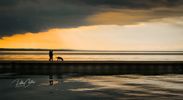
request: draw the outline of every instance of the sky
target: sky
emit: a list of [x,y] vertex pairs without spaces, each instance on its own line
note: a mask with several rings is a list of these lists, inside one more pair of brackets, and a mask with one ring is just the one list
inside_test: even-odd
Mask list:
[[70,49],[93,50],[151,50],[179,51],[183,50],[183,0],[0,0],[0,48],[38,48],[61,49]]

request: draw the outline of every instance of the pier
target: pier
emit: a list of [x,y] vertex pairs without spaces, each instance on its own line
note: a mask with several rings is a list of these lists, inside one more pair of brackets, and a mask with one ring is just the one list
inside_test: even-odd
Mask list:
[[0,64],[0,73],[15,73],[25,75],[59,75],[72,73],[76,74],[87,75],[111,75],[130,74],[140,74],[149,75],[168,74],[183,74],[183,61],[68,61],[60,62],[54,61],[56,62],[40,61],[1,61]]

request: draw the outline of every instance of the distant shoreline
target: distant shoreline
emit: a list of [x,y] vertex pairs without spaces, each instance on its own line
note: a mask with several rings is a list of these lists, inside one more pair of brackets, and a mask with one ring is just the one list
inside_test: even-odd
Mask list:
[[0,51],[47,51],[51,50],[58,51],[76,51],[91,52],[182,52],[183,54],[183,50],[175,51],[170,51],[172,50],[167,51],[159,50],[148,50],[150,51],[146,50],[142,51],[143,50],[84,50],[70,49],[46,49],[32,48],[0,48]]
[[[55,53],[53,54],[60,55],[166,55],[164,56],[169,55],[183,55],[183,51],[182,53],[155,53],[157,52],[153,53],[123,53],[125,52],[121,53],[104,53],[106,52],[102,53],[101,52],[99,53],[75,53],[69,52],[65,53],[64,52],[60,53]],[[14,53],[10,52],[4,53],[0,52],[0,55],[48,55],[48,53],[28,53],[22,52],[24,53]]]

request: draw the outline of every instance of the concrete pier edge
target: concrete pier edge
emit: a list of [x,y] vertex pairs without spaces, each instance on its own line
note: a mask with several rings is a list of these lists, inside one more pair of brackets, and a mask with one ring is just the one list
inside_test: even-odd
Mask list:
[[138,74],[149,75],[168,74],[183,74],[183,61],[68,61],[60,62],[56,61],[52,62],[44,61],[0,61],[0,73],[15,73],[25,75],[51,75],[49,74],[57,75],[68,74],[72,73],[84,75],[112,75],[131,74]]

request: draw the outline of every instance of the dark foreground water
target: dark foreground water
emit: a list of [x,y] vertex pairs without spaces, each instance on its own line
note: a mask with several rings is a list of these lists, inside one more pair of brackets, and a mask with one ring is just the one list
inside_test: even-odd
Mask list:
[[141,100],[145,99],[150,100],[182,100],[183,96],[183,75],[169,75],[153,76],[131,75],[125,75],[103,76],[74,76],[64,75],[62,80],[55,76],[54,79],[54,85],[50,87],[48,76],[18,76],[0,75],[0,100],[128,100],[126,99],[134,100],[138,99]]

